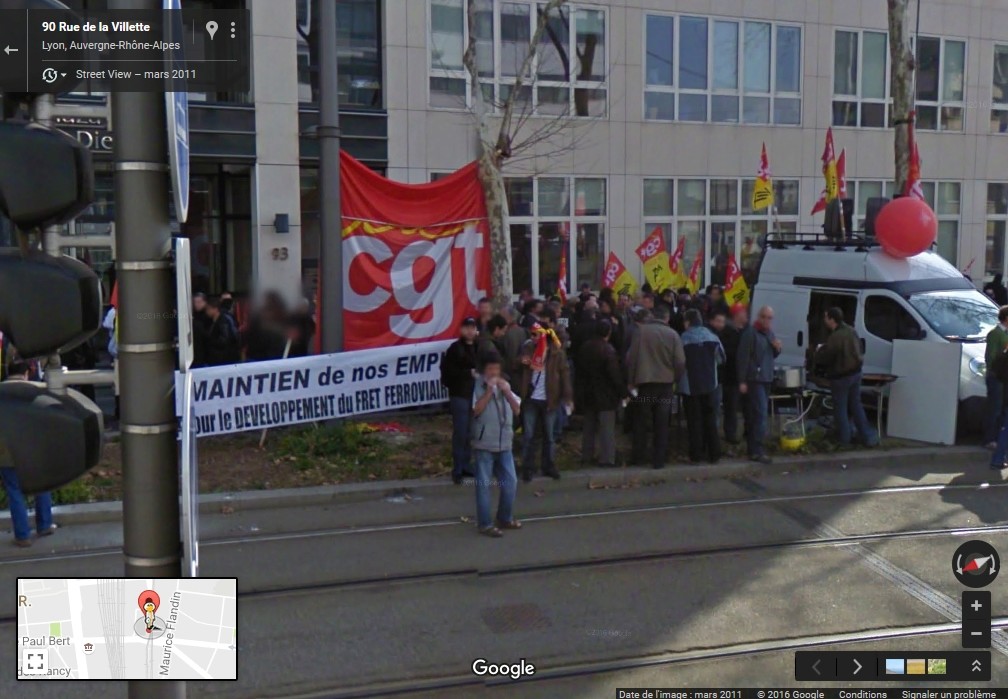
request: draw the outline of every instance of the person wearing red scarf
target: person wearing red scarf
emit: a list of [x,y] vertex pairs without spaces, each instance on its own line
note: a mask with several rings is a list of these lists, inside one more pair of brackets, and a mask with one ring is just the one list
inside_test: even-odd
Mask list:
[[542,432],[542,473],[554,479],[559,479],[560,475],[555,464],[555,433],[561,410],[571,411],[573,407],[572,391],[568,361],[560,340],[554,330],[535,323],[530,328],[531,338],[522,349],[522,373],[519,385],[522,404],[521,412],[523,431],[522,478],[524,482],[530,482],[536,470],[534,454],[534,443],[537,432]]

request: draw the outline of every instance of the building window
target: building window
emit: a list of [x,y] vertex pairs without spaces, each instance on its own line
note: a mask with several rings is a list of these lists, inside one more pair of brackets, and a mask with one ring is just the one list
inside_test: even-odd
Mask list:
[[[519,112],[553,116],[604,117],[607,113],[607,17],[604,9],[566,4],[551,13],[517,102]],[[523,1],[477,0],[475,4],[476,60],[483,97],[494,110],[507,100],[522,66],[538,21],[539,6]],[[469,26],[466,20],[466,0],[429,0],[429,102],[431,107],[457,109],[470,107],[474,102],[470,80],[462,59],[469,40]]]
[[645,14],[644,74],[644,114],[646,120],[798,125],[801,121],[801,27],[754,21],[740,22],[703,17]]
[[663,231],[670,254],[674,252],[681,239],[685,239],[683,261],[687,274],[699,251],[704,250],[701,285],[724,284],[729,254],[734,254],[748,283],[753,284],[767,232],[796,235],[799,217],[799,181],[795,179],[774,179],[775,207],[755,212],[750,208],[755,179],[663,179],[644,179],[644,236],[658,227]]
[[991,125],[991,133],[1008,133],[1008,45],[995,45],[993,64]]
[[989,183],[987,190],[987,220],[985,266],[985,281],[997,274],[1008,276],[1008,261],[1006,257],[1005,237],[1008,220],[1008,183]]
[[512,249],[513,283],[516,290],[530,289],[536,294],[546,296],[554,294],[558,288],[561,251],[567,249],[568,289],[574,289],[586,282],[596,288],[600,283],[607,250],[606,238],[607,194],[606,180],[601,178],[541,177],[537,178],[505,178],[509,214],[508,221]]
[[[935,251],[953,265],[958,265],[958,250],[961,204],[961,183],[952,181],[921,181],[922,189],[927,203],[936,213],[939,223],[939,227]],[[870,180],[848,180],[848,193],[856,202],[854,225],[855,230],[863,230],[868,200],[877,197],[893,198],[896,184],[892,181]]]
[[835,34],[834,55],[834,79],[833,126],[848,126],[885,127],[887,120],[888,100],[888,59],[887,34],[883,32],[837,30]]
[[916,93],[917,129],[962,131],[964,119],[964,95],[966,44],[962,41],[920,36],[917,48]]
[[[834,45],[833,126],[885,128],[890,122],[889,111],[891,105],[889,55],[886,32],[845,30],[836,30]],[[965,109],[964,96],[966,45],[964,41],[921,36],[916,43],[916,91],[917,129],[963,131]]]
[[[337,21],[336,39],[337,45],[339,106],[379,109],[383,108],[382,83],[382,44],[380,0],[342,0],[336,3]],[[299,102],[319,102],[319,0],[296,0],[298,51],[298,74]]]

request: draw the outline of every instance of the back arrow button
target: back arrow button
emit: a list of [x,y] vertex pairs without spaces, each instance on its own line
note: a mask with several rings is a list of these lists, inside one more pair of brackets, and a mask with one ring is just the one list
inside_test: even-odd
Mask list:
[[20,51],[16,48],[13,48],[9,46],[9,45],[5,47],[4,52],[9,56],[11,53]]
[[819,671],[818,667],[821,662],[821,659],[817,659],[810,668],[817,674],[815,675],[821,676],[822,673]]

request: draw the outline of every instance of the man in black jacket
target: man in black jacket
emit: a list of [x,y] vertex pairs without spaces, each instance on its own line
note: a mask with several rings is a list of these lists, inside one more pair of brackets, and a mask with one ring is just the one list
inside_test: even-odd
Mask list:
[[738,415],[741,404],[737,366],[738,351],[741,332],[748,324],[748,311],[744,305],[736,304],[732,309],[731,319],[718,334],[721,340],[727,358],[721,369],[723,416],[723,429],[726,441],[733,446],[741,441],[738,429]]
[[460,484],[465,475],[473,475],[471,464],[470,429],[472,400],[478,348],[477,339],[477,319],[468,316],[461,322],[459,339],[449,346],[442,357],[441,364],[441,383],[448,389],[450,409],[452,420],[452,479],[455,484]]
[[209,299],[206,304],[206,313],[211,322],[206,337],[206,357],[207,365],[214,366],[233,364],[240,362],[240,346],[237,327],[232,317],[220,309],[220,302],[216,299]]
[[627,392],[617,353],[610,343],[612,325],[606,320],[600,320],[592,325],[596,337],[587,341],[580,349],[576,358],[577,394],[575,398],[584,411],[584,419],[582,445],[582,460],[587,463],[595,457],[596,431],[599,438],[598,462],[600,466],[615,466],[616,460],[615,435],[616,410]]

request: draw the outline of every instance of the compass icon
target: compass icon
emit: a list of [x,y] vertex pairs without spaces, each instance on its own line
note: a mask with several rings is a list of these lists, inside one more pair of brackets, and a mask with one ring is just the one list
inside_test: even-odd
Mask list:
[[986,542],[978,540],[971,540],[961,545],[956,551],[953,558],[953,571],[956,577],[963,585],[973,588],[982,588],[993,582],[1000,570],[1000,561],[996,550]]

